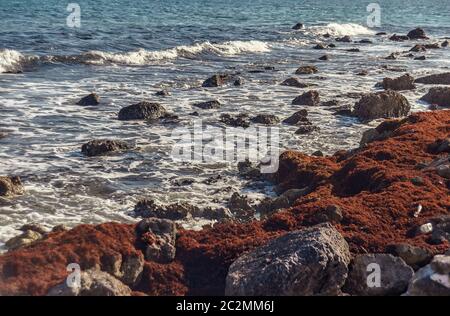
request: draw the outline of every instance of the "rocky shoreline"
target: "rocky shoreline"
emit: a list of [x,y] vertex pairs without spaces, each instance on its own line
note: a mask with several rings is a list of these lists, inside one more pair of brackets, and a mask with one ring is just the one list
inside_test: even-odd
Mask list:
[[[136,225],[113,223],[94,225],[81,225],[69,230],[62,227],[50,232],[38,231],[36,227],[23,227],[24,234],[39,235],[34,241],[0,256],[0,294],[5,295],[280,295],[444,295],[449,295],[450,288],[432,276],[449,274],[450,201],[449,152],[450,113],[447,109],[413,114],[404,119],[388,120],[364,134],[361,147],[348,151],[340,151],[331,156],[310,156],[294,151],[284,152],[280,158],[280,167],[273,179],[280,193],[279,207],[269,208],[263,219],[243,222],[228,219],[199,231],[184,230],[168,219],[157,218],[154,213]],[[389,278],[378,289],[365,286],[365,266],[369,263],[378,263]],[[69,263],[78,263],[83,271],[82,286],[75,291],[65,285]],[[295,279],[301,274],[301,282]]]

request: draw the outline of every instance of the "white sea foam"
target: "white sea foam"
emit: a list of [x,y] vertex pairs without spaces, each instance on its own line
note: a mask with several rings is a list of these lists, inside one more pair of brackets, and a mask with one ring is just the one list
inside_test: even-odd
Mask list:
[[34,57],[30,56],[26,56],[19,52],[15,50],[7,49],[0,49],[0,73],[12,72],[16,72],[21,71],[23,66],[28,63],[31,62]]
[[323,26],[313,26],[307,29],[317,35],[321,34],[325,34],[327,33],[334,36],[342,36],[347,35],[351,36],[362,35],[372,35],[376,32],[362,25],[351,23],[340,24],[338,23],[330,23]]

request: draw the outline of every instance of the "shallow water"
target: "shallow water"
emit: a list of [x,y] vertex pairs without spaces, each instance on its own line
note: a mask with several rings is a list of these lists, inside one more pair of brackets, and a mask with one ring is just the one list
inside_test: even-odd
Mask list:
[[[304,77],[304,81],[316,84],[322,100],[339,99],[343,105],[357,101],[345,96],[349,92],[366,92],[375,90],[374,85],[385,76],[395,77],[404,73],[384,70],[382,66],[402,68],[414,76],[449,70],[449,49],[429,50],[425,62],[403,57],[396,60],[384,60],[391,52],[409,50],[415,42],[393,42],[374,34],[379,31],[404,33],[416,26],[424,27],[434,43],[450,35],[450,1],[428,1],[425,9],[420,1],[382,1],[381,28],[371,29],[365,25],[368,1],[255,1],[249,3],[238,1],[134,1],[132,6],[118,1],[79,1],[81,9],[81,28],[68,28],[66,5],[55,1],[18,1],[2,0],[0,4],[0,131],[7,131],[8,137],[0,140],[1,174],[20,175],[25,184],[27,195],[0,202],[0,244],[18,233],[16,229],[26,222],[38,222],[48,227],[63,224],[95,223],[113,220],[126,222],[136,220],[128,215],[138,198],[149,197],[164,202],[187,201],[205,205],[219,206],[224,204],[233,191],[242,190],[255,197],[274,193],[267,183],[250,183],[238,177],[235,163],[181,163],[173,160],[171,134],[175,127],[191,126],[196,118],[188,114],[197,110],[204,122],[224,128],[218,120],[221,113],[272,113],[283,119],[302,107],[291,105],[292,99],[306,90],[279,86],[280,82],[292,75],[299,65],[314,64],[320,69],[317,75]],[[280,125],[281,147],[311,153],[319,149],[327,154],[357,146],[362,132],[369,126],[351,118],[333,115],[331,110],[323,107],[308,107],[309,118],[321,130],[306,136],[294,135],[296,127]],[[181,119],[178,124],[133,122],[121,122],[116,119],[119,109],[144,99],[158,101]],[[137,150],[101,158],[85,158],[80,153],[80,145],[94,138],[118,138],[137,145]],[[319,36],[326,32],[335,36],[350,35],[355,40],[369,38],[374,44],[337,43],[337,48],[326,51],[332,59],[326,62],[317,60],[325,51],[310,49],[315,43],[335,41]],[[210,89],[201,88],[201,82],[215,72],[240,72],[245,84],[241,87],[228,86]],[[79,107],[74,103],[92,90],[103,98],[100,107]],[[417,90],[403,93],[411,103],[414,111],[426,109],[427,105],[417,101],[428,89],[420,86]],[[217,98],[224,104],[220,110],[201,110],[191,107],[193,103]],[[155,92],[166,87],[172,94],[163,98],[152,96]],[[290,28],[299,20],[306,24],[306,30],[294,31]],[[219,174],[223,176],[217,183],[205,184],[204,180]],[[178,180],[191,177],[196,182],[184,186],[177,185]],[[248,72],[268,65],[276,68],[260,73]],[[199,227],[205,222],[197,220],[188,223],[190,227]],[[369,70],[369,76],[355,76],[362,69]],[[361,48],[359,53],[346,52],[351,47]],[[19,74],[4,73],[19,69],[25,70]]]

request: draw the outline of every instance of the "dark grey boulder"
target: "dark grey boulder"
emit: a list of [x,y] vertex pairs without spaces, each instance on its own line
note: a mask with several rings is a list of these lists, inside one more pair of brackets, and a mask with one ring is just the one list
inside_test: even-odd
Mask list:
[[95,106],[99,104],[100,102],[100,98],[97,94],[93,93],[90,94],[84,97],[77,102],[77,105],[86,106]]
[[154,103],[143,101],[136,104],[131,105],[123,108],[119,111],[118,118],[120,120],[155,120],[164,117],[167,113],[164,107],[158,103]]
[[92,140],[87,143],[82,145],[81,150],[82,154],[89,157],[105,155],[106,154],[113,152],[126,150],[132,147],[125,142],[117,140],[97,139],[99,140]]
[[399,93],[394,91],[383,91],[385,92],[371,93],[365,95],[355,104],[353,114],[363,121],[373,120],[380,118],[394,118],[408,115],[411,107],[407,99]]

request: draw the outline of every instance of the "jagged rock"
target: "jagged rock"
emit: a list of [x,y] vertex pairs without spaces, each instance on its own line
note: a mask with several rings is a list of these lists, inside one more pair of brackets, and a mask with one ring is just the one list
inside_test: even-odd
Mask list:
[[233,127],[237,127],[248,128],[250,125],[249,118],[248,114],[239,114],[235,116],[233,116],[229,114],[221,114],[220,119],[221,122],[225,123],[225,124]]
[[318,72],[318,71],[317,67],[309,65],[307,66],[302,66],[297,69],[295,73],[298,74],[302,75],[303,74],[314,74]]
[[450,87],[434,87],[430,89],[428,93],[421,98],[421,100],[425,101],[431,104],[435,104],[439,106],[446,107],[450,107]]
[[163,90],[157,91],[155,94],[155,96],[162,96],[160,97],[170,96],[170,92],[168,90],[164,89]]
[[320,43],[316,45],[312,48],[315,49],[326,49],[326,46],[324,44]]
[[5,247],[9,250],[13,250],[29,245],[42,238],[43,237],[40,233],[30,230],[26,230],[20,235],[12,238],[7,241],[6,240]]
[[132,148],[127,143],[122,141],[116,140],[109,140],[102,139],[98,140],[92,140],[87,143],[82,145],[81,150],[82,154],[89,157],[105,155],[106,154],[113,152],[126,150]]
[[389,39],[393,41],[403,41],[411,39],[409,37],[404,35],[399,35],[395,34],[393,35],[389,38]]
[[431,263],[417,271],[410,282],[406,296],[450,296],[450,255],[438,255],[434,257]]
[[311,91],[306,92],[301,95],[297,97],[292,101],[292,105],[303,105],[314,106],[319,104],[320,102],[320,97],[318,92],[314,90],[309,90]]
[[144,266],[144,258],[141,252],[137,252],[125,256],[118,254],[114,254],[110,255],[106,254],[102,256],[101,261],[102,265],[102,269],[115,277],[125,284],[131,286],[136,285],[140,280]]
[[86,106],[93,106],[98,105],[100,101],[100,97],[96,94],[94,93],[92,93],[84,97],[77,102],[77,105]]
[[274,125],[279,123],[280,121],[280,120],[277,116],[270,114],[260,114],[250,119],[254,123],[255,123],[267,125]]
[[12,197],[13,196],[20,195],[24,194],[24,188],[22,183],[20,177],[16,176],[0,176],[0,196]]
[[364,44],[371,44],[374,42],[369,39],[363,39],[358,41],[357,42],[357,43]]
[[447,40],[441,43],[441,47],[448,47],[449,45],[449,41]]
[[86,271],[82,271],[80,277],[80,282],[79,286],[76,285],[69,287],[66,281],[50,289],[47,296],[131,296],[131,289],[108,273],[99,270],[91,269]]
[[300,135],[308,134],[313,132],[316,131],[320,130],[321,129],[317,126],[311,125],[302,125],[296,130],[295,134]]
[[25,232],[29,230],[35,232],[40,233],[38,234],[44,235],[48,233],[48,230],[43,226],[37,223],[29,223],[31,224],[26,224],[20,227],[19,230],[23,232]]
[[252,203],[251,202],[247,196],[242,195],[238,194],[240,193],[234,192],[228,202],[228,208],[234,213],[236,213],[242,211],[252,210],[253,208],[250,203]]
[[383,88],[386,90],[412,90],[416,88],[414,84],[414,78],[408,74],[393,79],[391,78],[384,78],[382,84]]
[[210,101],[202,102],[193,104],[194,107],[197,107],[205,110],[212,109],[217,109],[221,107],[221,103],[217,100],[212,100]]
[[300,29],[304,28],[304,27],[303,23],[299,23],[295,24],[292,28],[294,30],[300,30]]
[[417,28],[412,30],[406,35],[410,38],[408,39],[428,39],[428,38],[425,33],[425,31],[421,28]]
[[163,117],[167,115],[165,108],[161,105],[157,103],[152,103],[145,101],[143,101],[136,104],[131,105],[123,108],[119,111],[118,118],[120,120],[155,120]]
[[336,205],[330,205],[325,208],[318,211],[314,216],[314,217],[317,222],[333,222],[338,223],[342,221],[343,217],[342,212],[340,207]]
[[348,43],[352,42],[352,40],[350,36],[346,35],[345,36],[338,38],[336,38],[336,41],[339,42],[344,42]]
[[389,254],[366,254],[356,256],[353,260],[349,267],[348,277],[344,288],[344,292],[354,295],[369,296],[382,296],[399,295],[405,292],[414,273],[413,269],[406,264],[401,258],[393,256]]
[[160,263],[170,263],[175,258],[176,250],[175,244],[176,242],[176,234],[177,232],[175,223],[171,220],[154,218],[147,218],[138,223],[137,226],[138,233],[141,235],[141,239],[146,245],[144,252],[146,260],[151,260]]
[[211,220],[216,220],[218,221],[225,220],[229,219],[233,217],[232,213],[227,209],[225,208],[217,208],[205,207],[201,212],[198,217],[200,217]]
[[230,80],[230,76],[226,74],[216,74],[214,75],[203,82],[202,87],[217,87],[221,86],[225,84]]
[[388,251],[394,255],[399,257],[403,259],[405,263],[412,267],[415,271],[420,268],[429,263],[432,258],[432,254],[426,249],[414,246],[407,244],[395,244],[388,247]]
[[294,113],[294,114],[287,118],[283,120],[283,123],[290,125],[296,125],[300,123],[302,124],[306,124],[310,122],[309,121],[307,118],[308,113],[307,110],[303,109]]
[[301,88],[305,88],[309,86],[309,84],[304,83],[300,82],[297,78],[292,77],[283,81],[280,85],[294,87]]
[[371,120],[379,118],[385,118],[405,116],[408,114],[411,107],[407,99],[402,95],[394,91],[386,91],[384,92],[372,93],[365,95],[355,104],[354,113],[360,120]]
[[429,84],[435,84],[450,85],[450,72],[446,72],[448,73],[443,73],[430,75],[416,79],[414,83]]
[[184,219],[189,216],[199,212],[199,208],[190,204],[185,202],[169,204],[170,205],[158,205],[154,200],[144,199],[138,202],[135,206],[133,213],[136,216],[144,218],[152,218],[152,217],[164,219],[175,220],[179,220]]
[[231,296],[281,296],[290,295],[294,296],[311,295],[338,295],[347,275],[347,267],[350,261],[350,254],[347,242],[334,227],[328,224],[324,224],[288,233],[283,236],[273,240],[267,244],[239,257],[230,267],[226,280],[225,294]]

